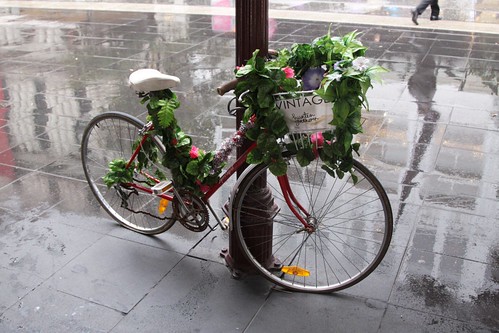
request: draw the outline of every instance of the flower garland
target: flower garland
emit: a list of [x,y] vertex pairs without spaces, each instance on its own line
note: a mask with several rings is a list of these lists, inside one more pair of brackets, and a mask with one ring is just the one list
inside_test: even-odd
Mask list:
[[[256,113],[258,121],[254,129],[247,134],[248,138],[257,142],[257,148],[248,155],[248,163],[270,163],[269,170],[276,175],[286,174],[287,166],[281,155],[278,139],[282,139],[289,131],[281,111],[277,108],[273,95],[277,93],[287,92],[291,94],[301,90],[312,90],[326,102],[332,102],[333,119],[330,123],[332,129],[320,133],[322,149],[317,151],[317,140],[315,139],[315,148],[310,136],[300,148],[292,143],[287,145],[287,149],[297,154],[297,160],[303,166],[308,165],[318,154],[324,163],[323,169],[333,176],[343,177],[345,172],[351,172],[353,164],[353,152],[358,153],[360,145],[352,142],[353,135],[362,132],[361,117],[361,109],[368,106],[366,95],[367,90],[372,87],[371,82],[377,79],[377,74],[386,71],[383,67],[372,65],[364,56],[367,49],[356,39],[358,33],[352,32],[342,37],[332,37],[329,31],[327,35],[317,38],[311,44],[294,44],[290,50],[286,49],[280,51],[275,59],[266,62],[258,56],[258,49],[244,66],[236,69],[236,76],[240,81],[235,90],[236,96],[242,100],[242,104],[246,107],[245,119]],[[320,134],[314,134],[317,139]]]
[[[352,151],[358,153],[359,143],[352,143],[353,135],[362,132],[361,117],[361,107],[368,108],[366,93],[377,74],[386,70],[378,66],[372,66],[364,56],[367,49],[356,38],[358,34],[353,32],[341,37],[331,37],[330,33],[307,44],[294,44],[290,50],[284,49],[279,52],[277,58],[267,61],[258,56],[258,49],[243,67],[236,67],[236,76],[239,80],[234,92],[245,108],[242,125],[232,138],[225,139],[218,150],[207,152],[191,144],[192,140],[178,125],[174,112],[180,106],[177,97],[171,90],[149,92],[140,103],[147,103],[148,115],[147,120],[153,123],[152,135],[160,136],[165,147],[162,165],[171,170],[174,183],[178,186],[191,189],[197,193],[207,192],[210,186],[218,182],[220,174],[234,148],[242,145],[245,137],[257,143],[256,148],[246,157],[249,164],[267,163],[272,174],[281,175],[286,173],[287,165],[282,156],[282,140],[289,131],[282,112],[276,106],[274,94],[282,92],[293,93],[304,90],[312,90],[326,102],[332,102],[333,119],[330,124],[334,129],[319,133],[305,134],[307,140],[299,147],[292,142],[286,145],[287,150],[297,154],[299,164],[305,166],[318,157],[324,161],[324,169],[333,176],[343,177],[345,172],[350,172],[353,165]],[[130,182],[133,172],[124,169],[127,163],[115,160],[110,163],[110,168],[103,181],[109,186],[122,182]],[[144,154],[139,154],[138,162],[132,166],[139,170],[146,167],[149,159],[156,161],[158,155],[157,148],[147,139],[143,146]],[[164,179],[164,175],[159,175],[158,179]]]
[[233,149],[242,145],[246,131],[253,126],[251,122],[241,125],[239,129],[233,137],[225,139],[217,151],[205,151],[191,144],[193,140],[181,130],[174,115],[174,111],[178,108],[179,104],[176,95],[170,89],[161,91],[151,92],[143,98],[142,103],[147,103],[148,115],[148,121],[153,121],[154,129],[152,135],[159,135],[165,147],[165,154],[163,158],[162,163],[165,167],[171,170],[174,183],[182,187],[190,189],[199,194],[204,193],[209,190],[210,186],[218,182],[219,176],[229,157]]

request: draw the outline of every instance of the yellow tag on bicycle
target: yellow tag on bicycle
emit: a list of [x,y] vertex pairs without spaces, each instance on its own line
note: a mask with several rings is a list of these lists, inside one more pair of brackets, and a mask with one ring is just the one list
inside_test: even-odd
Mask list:
[[163,214],[167,208],[169,204],[170,201],[166,199],[162,198],[159,202],[158,208],[158,212],[159,214]]
[[286,274],[305,277],[310,276],[310,272],[307,270],[303,268],[296,266],[283,266],[281,269],[282,272]]

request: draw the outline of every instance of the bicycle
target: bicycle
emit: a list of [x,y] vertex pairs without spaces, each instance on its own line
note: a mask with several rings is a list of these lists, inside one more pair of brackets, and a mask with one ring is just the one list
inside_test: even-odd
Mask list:
[[[154,125],[122,112],[107,112],[97,116],[90,121],[84,132],[81,145],[81,158],[86,179],[94,195],[105,210],[121,225],[136,232],[150,235],[165,232],[177,221],[190,230],[200,232],[209,226],[210,211],[222,229],[234,227],[244,254],[252,265],[268,280],[288,290],[322,293],[336,291],[352,286],[367,277],[380,264],[389,246],[393,228],[392,213],[388,198],[381,184],[365,166],[355,159],[352,169],[357,178],[346,175],[342,179],[330,177],[321,167],[322,161],[317,157],[307,167],[301,167],[294,152],[284,149],[282,153],[288,167],[285,176],[275,176],[268,171],[269,164],[249,165],[239,177],[224,208],[225,217],[218,217],[208,200],[236,171],[240,170],[248,155],[255,147],[255,142],[229,167],[225,170],[216,183],[199,193],[183,188],[164,176],[170,172],[160,164],[166,149],[160,137],[150,134]],[[142,96],[158,91],[170,90],[179,83],[178,78],[152,70],[138,70],[139,78],[130,76],[129,83]],[[132,176],[133,181],[117,183],[108,188],[102,180],[109,171],[111,160],[124,159],[129,167],[141,161],[141,169],[128,170]],[[253,117],[228,139],[237,141],[254,122]],[[310,140],[310,136],[301,134],[294,137],[290,134],[280,145]],[[221,96],[235,86],[233,82],[218,89]],[[152,149],[153,153],[144,153],[146,146]],[[316,140],[315,149],[320,151],[321,145]],[[261,186],[263,178],[267,186]]]

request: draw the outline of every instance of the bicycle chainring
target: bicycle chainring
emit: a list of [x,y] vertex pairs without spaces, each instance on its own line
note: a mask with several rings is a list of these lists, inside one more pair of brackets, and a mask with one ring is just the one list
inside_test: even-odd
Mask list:
[[183,206],[175,195],[173,202],[173,207],[176,218],[183,226],[189,230],[196,232],[204,231],[209,226],[209,214],[206,205],[198,195],[186,190],[179,190],[178,192],[183,202]]

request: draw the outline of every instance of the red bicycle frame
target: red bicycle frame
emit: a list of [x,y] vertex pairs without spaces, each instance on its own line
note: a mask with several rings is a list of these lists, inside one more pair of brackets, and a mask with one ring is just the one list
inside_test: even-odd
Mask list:
[[[287,204],[290,209],[297,218],[304,226],[308,230],[314,228],[305,220],[311,215],[299,202],[292,192],[287,175],[277,177],[282,193]],[[234,173],[238,171],[245,162],[248,155],[256,146],[256,142],[253,142],[243,154],[236,160],[234,164],[230,166],[228,170],[224,172],[217,183],[210,186],[208,190],[203,195],[202,199],[206,204],[209,199]],[[134,151],[128,162],[126,168],[130,167],[139,153],[142,146],[149,136],[149,134],[145,134],[137,147]],[[135,183],[129,183],[125,185],[152,195],[153,193],[152,189]],[[172,190],[161,194],[154,194],[161,198],[172,201],[174,196]],[[156,183],[160,183],[160,180],[152,176],[145,173],[141,173],[146,177]],[[152,126],[148,129],[151,130]]]

